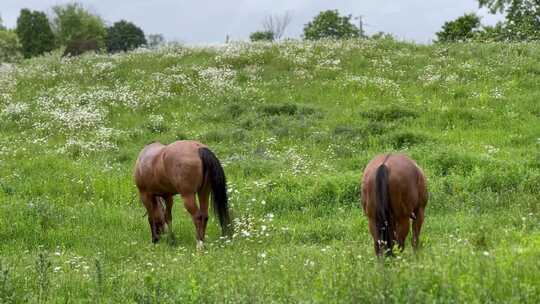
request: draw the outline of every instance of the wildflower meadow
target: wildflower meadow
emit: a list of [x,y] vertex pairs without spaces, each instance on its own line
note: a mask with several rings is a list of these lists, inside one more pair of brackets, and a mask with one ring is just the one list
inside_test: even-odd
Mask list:
[[[422,45],[386,39],[361,40],[284,41],[279,43],[234,43],[204,46],[167,46],[115,54],[86,54],[80,57],[62,58],[59,52],[0,67],[0,303],[540,303],[540,43],[470,43]],[[139,151],[154,139],[164,143],[193,138],[207,144],[221,160],[227,177],[234,232],[229,238],[221,237],[216,217],[210,217],[204,252],[196,251],[193,225],[178,196],[174,200],[172,234],[152,245],[145,212],[133,181],[133,167]],[[393,258],[377,259],[359,199],[362,170],[375,155],[388,152],[409,154],[425,170],[430,195],[418,253],[413,252],[408,238],[405,250]]]

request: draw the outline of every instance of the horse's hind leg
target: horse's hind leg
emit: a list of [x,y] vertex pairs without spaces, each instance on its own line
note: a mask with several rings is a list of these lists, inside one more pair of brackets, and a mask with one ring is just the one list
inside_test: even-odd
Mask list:
[[172,219],[172,214],[173,200],[173,196],[171,195],[165,195],[167,196],[163,196],[166,206],[166,210],[165,219],[168,226],[169,230],[171,229]]
[[416,218],[413,222],[413,234],[412,245],[414,249],[417,249],[419,244],[419,236],[424,219],[424,208],[420,208],[415,212],[416,214]]
[[410,224],[408,216],[398,220],[396,224],[396,234],[398,246],[399,247],[401,251],[403,251],[405,246],[405,241],[409,231],[409,226]]
[[201,230],[201,226],[200,221],[198,216],[199,214],[199,208],[197,207],[195,193],[191,193],[193,194],[186,195],[182,195],[182,196],[186,210],[190,213],[196,231],[197,245],[198,248],[201,248],[202,244]]
[[203,187],[198,193],[199,205],[200,209],[198,214],[197,215],[199,222],[200,220],[201,230],[201,241],[204,241],[205,233],[208,221],[208,217],[209,201],[210,191],[209,187]]
[[371,234],[373,238],[374,244],[374,249],[377,256],[381,256],[383,247],[379,239],[379,234],[378,230],[376,226],[375,220],[372,220],[370,217],[368,220],[368,226]]

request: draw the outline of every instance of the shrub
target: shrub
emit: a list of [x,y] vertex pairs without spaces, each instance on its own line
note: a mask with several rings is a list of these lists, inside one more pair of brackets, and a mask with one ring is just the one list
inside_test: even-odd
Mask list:
[[50,27],[48,18],[43,12],[35,11],[31,11],[27,9],[22,9],[17,21],[16,33],[22,46],[22,52],[25,58],[27,58],[40,55],[46,52],[49,52],[53,50],[55,42],[55,37]]
[[74,2],[63,5],[58,5],[53,7],[53,16],[52,24],[57,37],[58,44],[62,46],[68,45],[71,41],[80,40],[85,41],[92,40],[96,40],[99,48],[104,48],[107,35],[107,30],[104,21],[97,15],[84,8],[80,3]]
[[474,37],[480,26],[480,19],[475,13],[470,13],[462,16],[453,21],[449,21],[444,24],[441,31],[436,33],[438,42],[454,42],[470,40]]
[[5,62],[15,62],[22,58],[22,47],[16,33],[13,31],[0,29],[0,63]]
[[89,40],[76,40],[70,41],[66,47],[64,52],[63,57],[68,56],[78,56],[86,52],[91,51],[96,51],[96,53],[99,49],[97,40],[93,39]]
[[127,51],[132,50],[146,44],[146,39],[143,31],[133,23],[122,20],[121,21],[114,23],[113,26],[108,28],[107,40],[106,41],[107,46],[107,50],[112,53],[122,51]]
[[261,41],[273,41],[274,39],[274,33],[270,31],[257,31],[250,34],[250,39],[252,42]]

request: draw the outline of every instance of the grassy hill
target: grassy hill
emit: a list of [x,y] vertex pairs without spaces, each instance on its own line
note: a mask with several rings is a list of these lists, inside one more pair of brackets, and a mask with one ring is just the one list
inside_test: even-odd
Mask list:
[[[286,42],[279,44],[235,44],[205,48],[166,48],[111,56],[89,55],[68,60],[55,55],[28,60],[0,74],[0,302],[94,302],[129,303],[240,302],[370,302],[539,303],[540,291],[540,44],[467,44],[423,46],[386,40],[359,41]],[[227,175],[235,227],[233,240],[220,239],[216,218],[211,217],[204,254],[196,252],[193,226],[178,197],[172,214],[176,239],[168,238],[152,246],[147,222],[132,179],[132,169],[139,150],[154,139],[167,144],[178,139],[196,139],[208,144],[222,161]],[[408,240],[406,250],[396,258],[380,262],[374,257],[372,241],[358,199],[360,177],[365,164],[378,153],[403,151],[416,159],[428,177],[430,196],[421,241],[423,249],[415,256]]]

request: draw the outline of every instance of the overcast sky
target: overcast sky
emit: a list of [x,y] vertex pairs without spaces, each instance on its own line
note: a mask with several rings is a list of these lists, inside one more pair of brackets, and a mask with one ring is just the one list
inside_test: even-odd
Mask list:
[[[343,14],[362,15],[366,24],[365,30],[369,33],[382,31],[394,34],[397,38],[424,43],[430,42],[445,21],[451,20],[468,12],[476,12],[483,17],[482,22],[486,24],[494,24],[500,17],[490,15],[484,10],[478,11],[477,0],[326,0],[195,0],[84,0],[79,2],[98,14],[110,24],[121,19],[132,21],[143,29],[146,34],[163,33],[166,39],[195,44],[223,42],[228,34],[234,40],[247,40],[250,33],[261,28],[261,22],[267,14],[281,14],[288,11],[292,14],[292,21],[285,33],[285,37],[299,38],[302,32],[303,26],[322,10],[337,9]],[[12,28],[15,24],[21,8],[27,8],[49,12],[52,5],[70,2],[59,0],[0,0],[0,14],[6,26]]]

